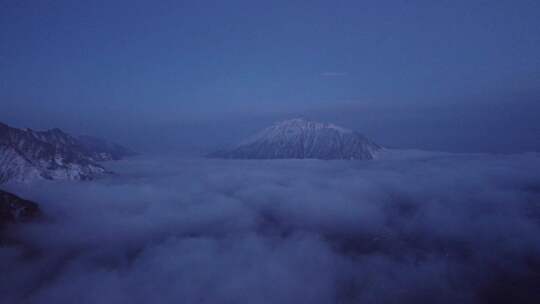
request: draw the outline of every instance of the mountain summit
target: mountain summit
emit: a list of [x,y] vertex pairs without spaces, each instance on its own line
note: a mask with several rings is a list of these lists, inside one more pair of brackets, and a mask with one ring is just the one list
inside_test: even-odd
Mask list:
[[361,134],[332,124],[316,122],[302,118],[297,118],[277,123],[265,129],[231,149],[214,152],[207,156],[213,158],[250,159],[326,159],[374,159],[376,152],[382,148]]

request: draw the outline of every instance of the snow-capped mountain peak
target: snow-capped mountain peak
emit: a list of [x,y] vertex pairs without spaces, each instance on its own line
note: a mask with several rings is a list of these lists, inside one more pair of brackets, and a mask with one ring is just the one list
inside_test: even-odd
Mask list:
[[313,121],[303,118],[295,118],[276,123],[242,142],[234,148],[223,151],[219,151],[209,155],[210,157],[225,158],[265,159],[282,158],[305,158],[328,159],[373,159],[376,151],[382,149],[359,133],[333,124]]

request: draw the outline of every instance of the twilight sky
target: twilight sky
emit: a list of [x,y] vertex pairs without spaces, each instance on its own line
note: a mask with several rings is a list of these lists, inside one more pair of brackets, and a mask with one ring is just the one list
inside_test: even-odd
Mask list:
[[228,1],[26,1],[4,0],[0,4],[0,121],[20,127],[44,128],[59,127],[75,133],[90,133],[125,142],[141,149],[150,146],[174,149],[187,146],[206,147],[236,140],[275,120],[301,115],[354,128],[387,146],[455,151],[511,152],[540,150],[540,17],[539,1]]

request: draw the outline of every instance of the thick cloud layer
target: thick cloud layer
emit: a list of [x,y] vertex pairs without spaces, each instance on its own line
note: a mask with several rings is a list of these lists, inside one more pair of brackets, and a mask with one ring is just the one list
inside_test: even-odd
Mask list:
[[0,292],[4,303],[479,303],[534,303],[540,296],[540,159],[537,154],[502,156],[432,154],[415,154],[409,157],[397,156],[375,161],[246,161],[147,159],[124,161],[114,166],[118,175],[94,182],[76,183],[46,182],[30,186],[11,185],[9,190],[40,202],[47,218],[38,223],[12,227],[5,234],[18,242],[0,248]]

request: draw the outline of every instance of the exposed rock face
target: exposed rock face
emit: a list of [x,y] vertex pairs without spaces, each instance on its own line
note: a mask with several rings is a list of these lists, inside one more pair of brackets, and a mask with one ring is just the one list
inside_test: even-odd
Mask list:
[[80,140],[58,129],[53,129],[45,131],[36,131],[29,129],[19,129],[0,123],[0,183],[8,181],[27,181],[35,179],[66,179],[83,180],[92,179],[107,171],[95,161],[116,159],[122,155],[115,152],[114,156],[104,148],[94,149]]
[[359,133],[331,124],[316,122],[300,118],[277,123],[243,142],[234,148],[213,153],[207,156],[214,158],[249,159],[285,159],[289,158],[296,159],[373,159],[381,147]]
[[35,218],[41,214],[40,210],[37,204],[33,202],[26,200],[20,198],[10,193],[0,190],[0,226],[7,223],[26,221]]

